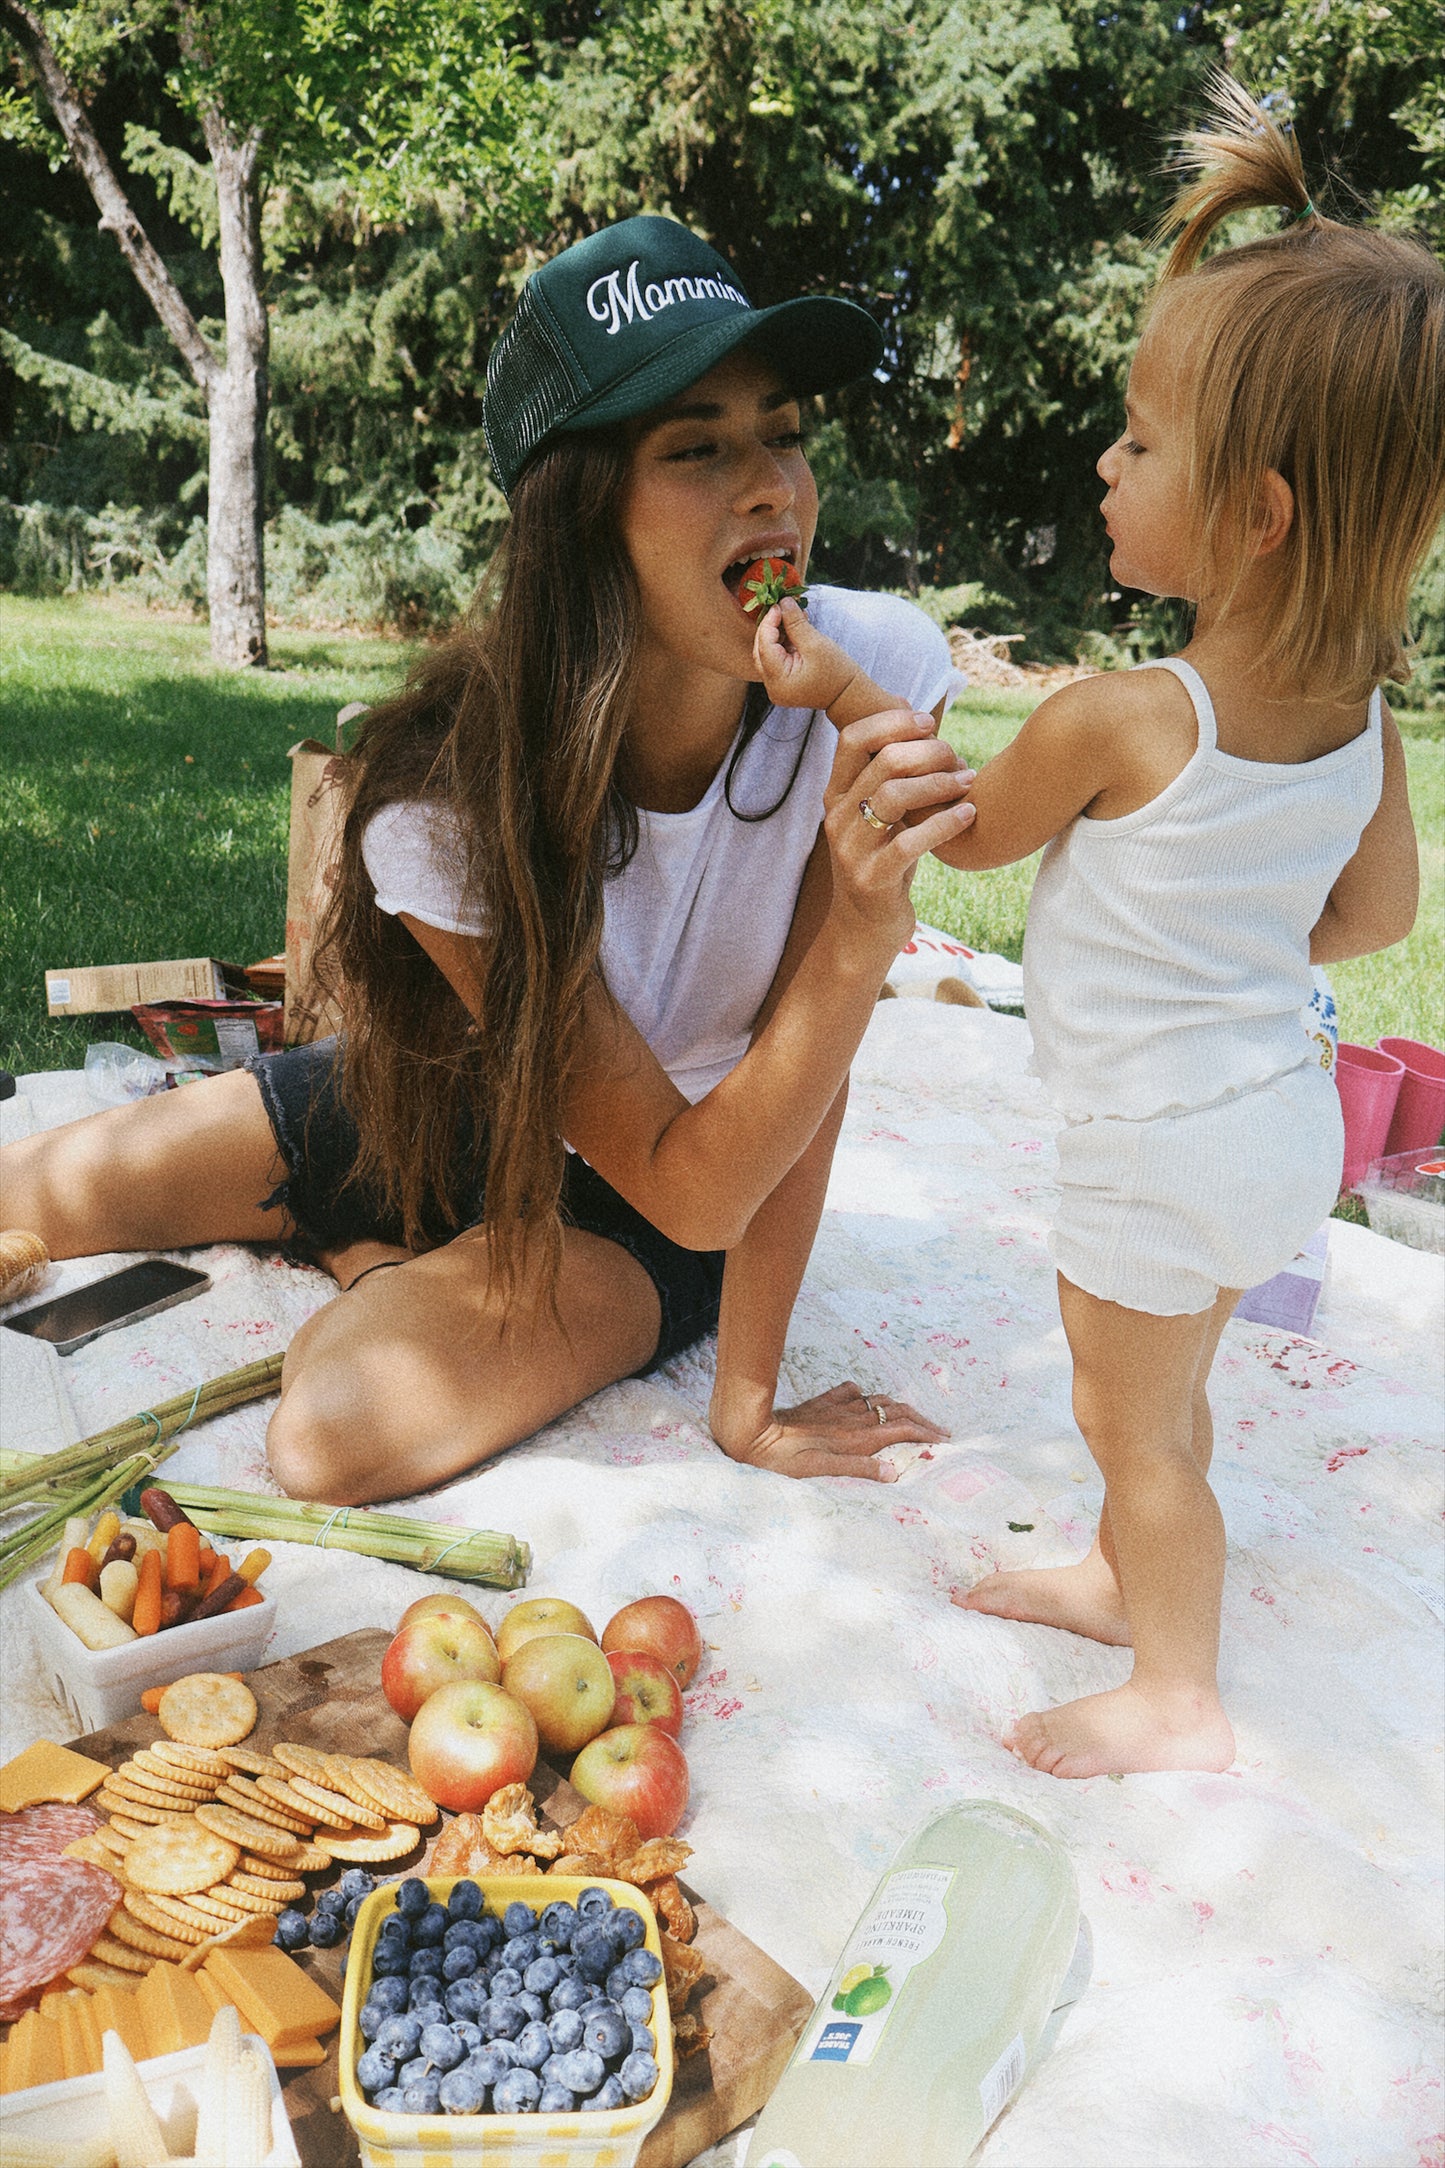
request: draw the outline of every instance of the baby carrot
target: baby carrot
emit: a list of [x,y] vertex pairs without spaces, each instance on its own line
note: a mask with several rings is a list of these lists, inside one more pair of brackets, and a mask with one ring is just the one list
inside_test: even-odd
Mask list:
[[203,1583],[214,1565],[216,1556],[214,1549],[203,1540],[200,1544],[198,1556],[201,1578]]
[[61,1577],[62,1585],[77,1583],[91,1588],[98,1577],[98,1566],[87,1549],[77,1547],[71,1549],[67,1555]]
[[253,1585],[248,1585],[224,1606],[226,1613],[232,1613],[241,1609],[261,1604],[265,1601],[263,1593]]
[[249,1553],[236,1570],[242,1579],[253,1585],[258,1581],[271,1562],[271,1554],[266,1549],[258,1547]]
[[164,1686],[157,1686],[144,1690],[141,1696],[141,1706],[147,1713],[157,1716],[161,1697],[166,1690]]
[[183,1594],[191,1593],[199,1587],[199,1531],[191,1521],[178,1521],[167,1531],[165,1581],[168,1589]]
[[162,1564],[160,1551],[147,1551],[142,1560],[137,1593],[131,1621],[133,1631],[139,1636],[154,1634],[160,1627],[162,1599]]
[[209,1596],[232,1572],[230,1558],[223,1552],[218,1552],[213,1555],[213,1562],[201,1584],[201,1597]]

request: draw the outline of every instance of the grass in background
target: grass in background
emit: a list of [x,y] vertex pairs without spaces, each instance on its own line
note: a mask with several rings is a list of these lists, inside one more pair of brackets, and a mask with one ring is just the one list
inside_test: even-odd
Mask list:
[[[39,602],[0,596],[0,710],[5,782],[0,794],[0,1063],[15,1070],[79,1066],[91,1041],[141,1035],[115,1018],[46,1019],[44,969],[209,954],[246,964],[283,943],[290,745],[307,734],[327,740],[340,705],[378,699],[403,674],[410,650],[392,639],[280,631],[271,636],[272,670],[256,673],[216,672],[208,662],[206,629],[86,598]],[[1445,714],[1402,716],[1424,875],[1420,919],[1409,941],[1382,955],[1332,967],[1344,1037],[1369,1043],[1386,1031],[1445,1043]],[[970,877],[926,860],[914,888],[919,918],[977,947],[1018,960],[1035,861]],[[1030,692],[981,689],[967,694],[949,716],[948,736],[978,766],[1010,740],[1035,703]]]

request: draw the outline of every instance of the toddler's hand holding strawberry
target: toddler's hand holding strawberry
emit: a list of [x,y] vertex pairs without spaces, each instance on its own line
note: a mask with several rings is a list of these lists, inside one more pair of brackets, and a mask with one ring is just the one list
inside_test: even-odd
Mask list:
[[815,627],[795,600],[787,598],[767,611],[755,637],[755,659],[770,699],[780,707],[822,709],[840,730],[869,715],[908,704],[877,686],[844,650]]

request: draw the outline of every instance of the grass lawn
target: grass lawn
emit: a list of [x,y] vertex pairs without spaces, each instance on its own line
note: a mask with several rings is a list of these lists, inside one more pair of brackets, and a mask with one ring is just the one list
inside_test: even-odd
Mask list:
[[[306,734],[327,739],[340,705],[377,699],[405,668],[408,649],[389,639],[279,631],[271,638],[272,670],[238,675],[210,668],[204,628],[84,598],[38,602],[0,595],[0,728],[5,783],[0,795],[0,1064],[16,1070],[80,1065],[91,1040],[139,1035],[113,1018],[47,1019],[44,969],[209,954],[246,964],[282,945],[290,746]],[[1411,785],[1426,881],[1417,930],[1395,950],[1333,968],[1344,1036],[1368,1043],[1387,1031],[1445,1044],[1445,715],[1406,719]],[[1033,863],[968,877],[926,860],[914,890],[918,917],[977,946],[1018,959]],[[949,717],[949,734],[978,766],[1012,737],[1034,702],[1029,694],[983,690],[966,696]]]

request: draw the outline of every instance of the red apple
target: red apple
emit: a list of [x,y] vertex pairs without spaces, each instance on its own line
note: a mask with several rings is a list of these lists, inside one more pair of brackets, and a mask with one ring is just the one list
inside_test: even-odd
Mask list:
[[396,1633],[383,1658],[381,1670],[382,1689],[391,1707],[406,1722],[411,1722],[424,1702],[439,1688],[460,1681],[498,1682],[502,1666],[490,1634],[482,1623],[431,1613],[413,1621]]
[[703,1642],[696,1622],[687,1607],[673,1597],[658,1595],[637,1600],[625,1606],[610,1620],[601,1638],[601,1647],[609,1655],[615,1651],[644,1652],[657,1656],[675,1676],[680,1686],[686,1689],[695,1675],[703,1654]]
[[560,1754],[571,1754],[601,1732],[611,1719],[616,1689],[608,1660],[593,1640],[571,1633],[553,1633],[529,1638],[508,1658],[502,1673],[502,1686],[530,1709],[544,1748]]
[[423,1597],[412,1603],[403,1613],[397,1623],[396,1631],[400,1631],[419,1617],[435,1615],[453,1620],[466,1620],[481,1626],[491,1639],[491,1630],[483,1616],[465,1599],[452,1593],[439,1592]]
[[672,1834],[685,1811],[689,1793],[688,1765],[680,1747],[659,1724],[625,1725],[604,1731],[580,1751],[569,1775],[573,1785],[585,1798],[616,1814],[630,1816],[645,1839]]
[[513,1606],[505,1615],[497,1632],[496,1642],[503,1664],[528,1640],[537,1636],[565,1634],[579,1635],[596,1644],[597,1635],[589,1620],[577,1607],[559,1598],[543,1597],[526,1600]]
[[677,1678],[661,1659],[647,1652],[621,1649],[612,1651],[607,1658],[617,1688],[611,1722],[616,1726],[656,1723],[674,1738],[679,1736],[683,1714],[682,1694]]
[[460,1812],[476,1812],[501,1787],[529,1780],[539,1752],[537,1728],[528,1709],[496,1684],[478,1680],[462,1680],[441,1687],[427,1698],[413,1723],[407,1748],[412,1771],[421,1786],[438,1805]]

